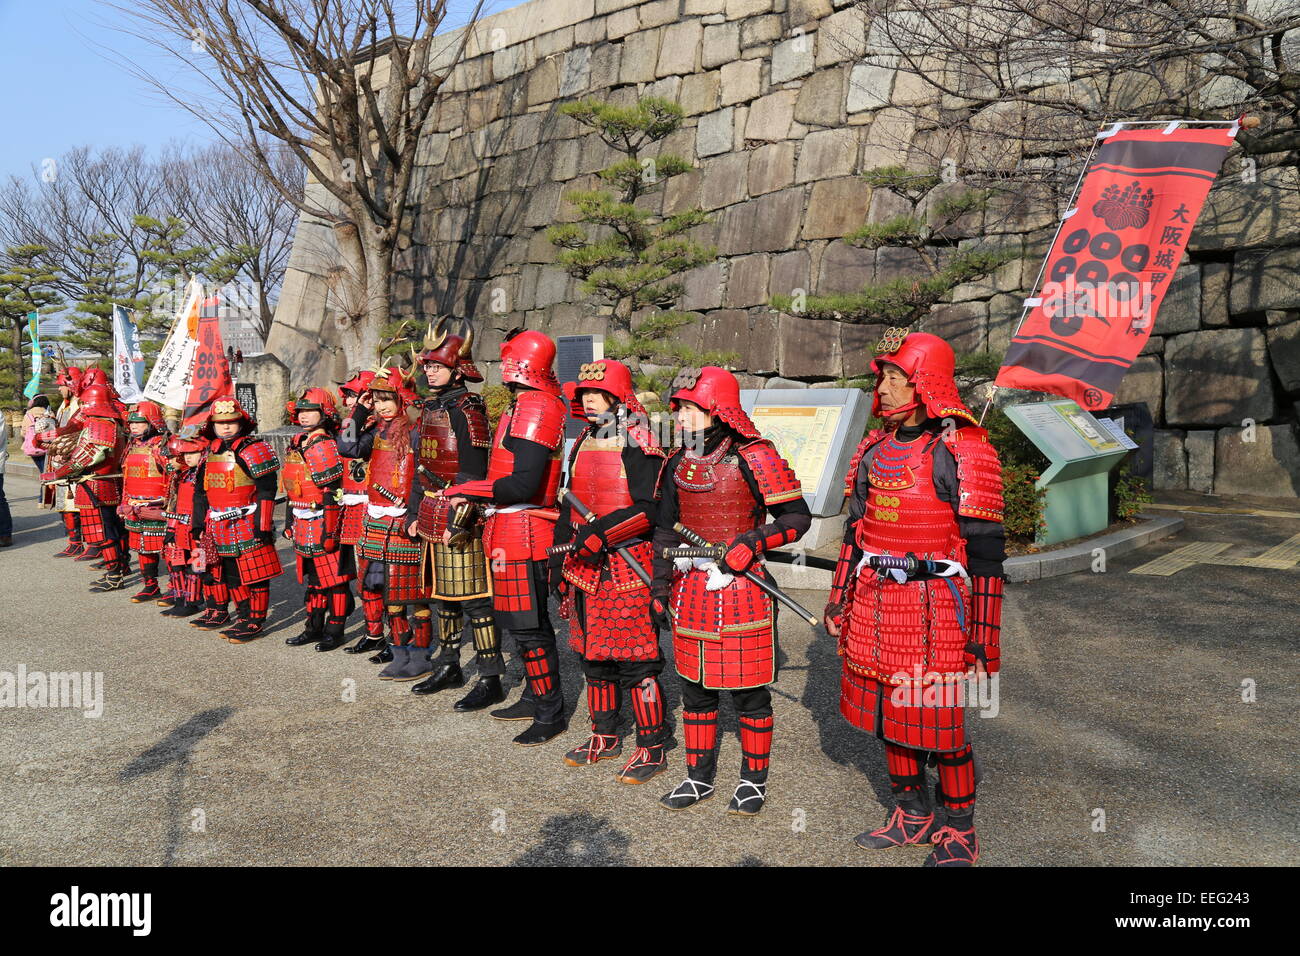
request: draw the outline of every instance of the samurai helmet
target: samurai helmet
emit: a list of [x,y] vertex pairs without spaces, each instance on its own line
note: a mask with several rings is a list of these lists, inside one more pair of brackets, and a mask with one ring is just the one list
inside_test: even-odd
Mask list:
[[421,366],[426,363],[435,362],[459,372],[467,381],[481,382],[484,378],[474,365],[472,359],[473,328],[467,325],[465,337],[447,334],[445,327],[446,317],[439,317],[437,322],[428,325],[422,344],[422,351],[418,353],[412,347],[411,354],[414,365]]
[[134,406],[127,417],[127,423],[145,423],[151,426],[154,433],[161,434],[167,430],[161,410],[157,404],[151,401],[141,401]]
[[240,436],[249,434],[256,430],[256,423],[253,419],[236,399],[229,397],[215,400],[199,434],[211,438],[215,437],[214,424],[218,422],[241,422]]
[[558,396],[562,390],[552,368],[556,354],[556,343],[543,333],[533,330],[524,330],[516,328],[507,334],[500,348],[501,360],[501,375],[503,383],[514,383],[531,387]]
[[173,435],[166,444],[166,452],[173,457],[179,457],[188,453],[205,452],[209,446],[207,441],[197,436],[182,437],[181,435]]
[[872,414],[881,418],[879,387],[886,365],[893,365],[899,368],[915,388],[915,401],[907,406],[892,411],[891,416],[923,406],[929,417],[939,419],[953,417],[964,419],[972,424],[978,424],[977,419],[960,398],[954,379],[955,354],[951,346],[939,336],[922,332],[909,332],[900,328],[889,328],[876,350],[878,355],[869,364],[877,379],[877,388],[873,396]]
[[580,367],[577,381],[564,383],[563,392],[569,403],[572,416],[580,420],[586,420],[579,392],[586,389],[595,389],[605,393],[614,400],[615,405],[622,405],[631,413],[638,415],[644,421],[648,420],[647,413],[635,395],[631,372],[624,363],[611,359],[598,359]]
[[79,396],[79,413],[85,417],[109,418],[122,422],[122,410],[111,389],[107,384],[94,384],[83,388]]
[[358,397],[367,390],[376,373],[370,370],[365,370],[357,373],[339,386],[340,395],[350,393]]
[[750,439],[761,438],[760,433],[741,406],[739,383],[731,372],[716,366],[705,366],[701,368],[683,368],[676,376],[671,386],[670,407],[675,410],[681,401],[690,401],[723,421],[743,437]]
[[396,367],[385,366],[374,371],[367,389],[373,397],[376,393],[391,393],[396,396],[400,412],[416,401],[417,396],[411,386],[414,371],[408,372]]
[[72,390],[74,394],[79,392],[82,378],[84,374],[83,369],[77,366],[67,366],[57,374],[55,381],[56,386],[66,387]]
[[291,403],[293,407],[290,413],[291,420],[296,418],[297,412],[308,411],[317,411],[321,413],[322,419],[322,424],[338,424],[338,411],[333,397],[327,389],[316,387],[307,389],[297,400]]

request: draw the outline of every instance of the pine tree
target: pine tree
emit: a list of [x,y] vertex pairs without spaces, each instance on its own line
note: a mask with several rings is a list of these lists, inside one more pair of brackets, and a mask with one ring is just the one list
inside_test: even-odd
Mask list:
[[112,319],[114,306],[118,304],[135,305],[134,284],[125,263],[117,258],[121,249],[119,237],[110,233],[97,233],[89,237],[88,244],[76,250],[90,263],[81,285],[83,294],[69,317],[73,330],[62,337],[66,343],[77,349],[96,354],[103,360],[111,362],[113,351]]
[[26,400],[23,391],[30,377],[31,359],[31,343],[25,340],[28,313],[48,314],[59,310],[63,300],[53,288],[58,273],[42,261],[47,248],[39,245],[21,245],[8,248],[0,259],[0,319],[6,329],[11,331],[10,343],[3,349],[9,353],[0,365],[0,398],[6,406],[25,408]]

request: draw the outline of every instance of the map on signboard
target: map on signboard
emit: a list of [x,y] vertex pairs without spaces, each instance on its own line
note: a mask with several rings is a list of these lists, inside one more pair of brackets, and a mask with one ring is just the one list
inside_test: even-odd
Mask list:
[[838,406],[755,405],[750,417],[765,438],[770,439],[795,472],[806,493],[810,493],[819,486],[826,468],[831,464],[832,443],[843,408]]
[[1006,410],[1023,420],[1023,424],[1031,429],[1030,438],[1046,441],[1056,453],[1054,458],[1068,460],[1088,459],[1124,450],[1121,443],[1089,413],[1072,401],[1064,401],[1011,406]]

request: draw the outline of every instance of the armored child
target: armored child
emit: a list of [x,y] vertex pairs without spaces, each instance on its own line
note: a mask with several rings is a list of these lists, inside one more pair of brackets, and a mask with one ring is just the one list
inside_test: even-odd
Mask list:
[[130,550],[137,554],[143,588],[131,598],[135,604],[162,598],[158,577],[167,522],[163,510],[168,489],[166,442],[169,437],[160,409],[154,402],[142,401],[136,405],[126,418],[129,441],[122,464],[123,480],[123,499],[119,509],[127,531]]

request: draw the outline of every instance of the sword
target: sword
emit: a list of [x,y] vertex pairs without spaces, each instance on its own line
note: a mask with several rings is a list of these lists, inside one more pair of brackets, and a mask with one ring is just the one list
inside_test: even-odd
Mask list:
[[[562,502],[567,500],[571,507],[575,511],[588,523],[593,523],[598,519],[597,515],[588,508],[569,490],[566,488],[559,491],[557,497]],[[652,587],[652,582],[649,576],[634,558],[629,549],[622,546],[616,546],[614,550],[627,563],[642,582],[648,587]],[[548,554],[552,553],[548,548]]]
[[[818,627],[821,621],[773,584],[765,580],[753,572],[746,570],[743,576],[773,598],[786,606],[813,627]],[[721,546],[712,544],[698,534],[677,521],[673,529],[698,550],[706,551],[708,555],[699,556],[711,556],[724,550]]]

